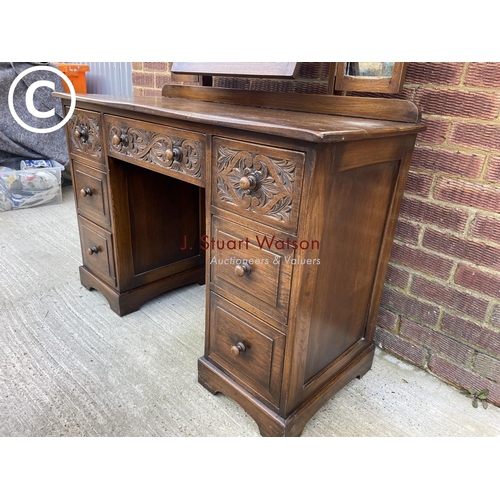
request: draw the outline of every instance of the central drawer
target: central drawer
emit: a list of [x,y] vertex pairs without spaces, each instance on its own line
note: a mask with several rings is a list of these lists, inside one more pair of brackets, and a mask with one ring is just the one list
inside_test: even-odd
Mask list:
[[105,115],[105,125],[107,150],[109,155],[167,175],[181,179],[189,183],[205,187],[205,171],[206,165],[205,142],[205,135],[187,130],[168,127],[164,125]]
[[211,252],[210,263],[211,284],[216,292],[271,323],[287,324],[294,254],[295,250],[293,246],[295,241],[274,231],[259,232],[213,215],[212,220],[212,239],[204,245],[210,245]]

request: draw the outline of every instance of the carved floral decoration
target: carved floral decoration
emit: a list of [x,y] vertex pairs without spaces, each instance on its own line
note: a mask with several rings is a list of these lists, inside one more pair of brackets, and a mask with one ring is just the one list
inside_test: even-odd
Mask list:
[[[217,194],[221,200],[234,205],[283,222],[289,220],[291,215],[296,169],[296,164],[287,159],[280,159],[258,154],[228,148],[221,145],[218,149],[217,165],[218,169],[217,186]],[[252,186],[248,186],[250,179]]]
[[70,118],[69,126],[71,145],[74,150],[100,159],[102,155],[102,145],[100,137],[100,127],[99,120],[96,118],[82,114],[76,113]]
[[[130,157],[179,172],[185,173],[197,178],[201,178],[202,172],[200,158],[200,152],[201,146],[199,142],[193,140],[180,138],[119,124],[111,124],[109,128],[109,143],[110,150],[123,154]],[[120,142],[115,144],[114,137],[120,138]]]

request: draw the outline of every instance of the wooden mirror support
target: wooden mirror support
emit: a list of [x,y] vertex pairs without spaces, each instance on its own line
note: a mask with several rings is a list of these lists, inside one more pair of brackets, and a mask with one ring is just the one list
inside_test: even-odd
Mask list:
[[[249,63],[233,62],[173,62],[172,69],[172,81],[194,82],[192,78],[198,78],[197,83],[201,83],[206,86],[210,86],[212,82],[211,77],[218,76],[265,78],[296,78],[300,68],[300,62],[271,62],[267,63],[257,62]],[[403,86],[407,63],[399,62],[392,63],[392,73],[388,76],[368,76],[361,74],[348,74],[347,68],[363,64],[375,65],[378,63],[358,63],[336,62],[331,63],[328,86],[328,94],[351,92],[361,92],[395,94],[400,92]]]

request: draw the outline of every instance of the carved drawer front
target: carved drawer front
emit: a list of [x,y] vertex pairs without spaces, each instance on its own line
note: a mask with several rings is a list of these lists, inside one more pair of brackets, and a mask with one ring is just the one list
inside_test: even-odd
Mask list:
[[109,155],[169,175],[200,186],[205,187],[205,136],[198,133],[140,121],[125,119],[106,115],[107,146]]
[[73,161],[73,180],[75,187],[77,208],[78,212],[94,222],[98,223],[104,226],[110,227],[109,199],[108,198],[107,177],[106,173],[89,167],[75,161]]
[[279,403],[279,397],[285,346],[285,336],[278,331],[239,308],[221,298],[215,294],[211,292],[211,312],[209,340],[209,357],[220,366],[222,370],[231,376],[253,394],[258,394],[277,407]]
[[104,281],[114,286],[116,284],[113,251],[112,234],[80,216],[78,216],[83,259],[83,263],[86,268]]
[[212,205],[281,229],[296,232],[298,222],[301,188],[304,170],[305,157],[304,153],[219,138],[215,138],[213,144],[212,179]]
[[101,164],[105,161],[102,150],[102,135],[100,114],[93,112],[84,110],[76,109],[68,123],[67,128],[69,148],[71,153],[85,158]]
[[211,253],[210,264],[212,288],[220,294],[273,324],[277,322],[285,325],[287,321],[294,252],[293,241],[282,239],[275,234],[252,231],[241,225],[214,216],[212,220],[212,239],[210,243]]

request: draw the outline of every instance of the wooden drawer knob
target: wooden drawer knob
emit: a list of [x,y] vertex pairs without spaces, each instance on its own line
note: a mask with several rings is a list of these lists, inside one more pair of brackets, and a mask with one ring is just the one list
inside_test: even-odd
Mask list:
[[177,147],[174,147],[173,150],[173,159],[178,162],[182,160],[183,154],[181,148]]
[[243,263],[235,266],[235,274],[240,277],[242,277],[246,274],[250,274],[251,270],[251,266],[247,263]]
[[244,343],[242,342],[238,342],[237,344],[231,347],[231,354],[234,356],[238,356],[242,353],[245,353],[246,351],[246,347]]
[[80,141],[85,142],[87,141],[89,136],[88,129],[88,128],[84,126],[80,126],[75,128],[74,133],[74,137],[78,140],[82,140]]
[[92,196],[93,194],[92,189],[88,187],[86,188],[82,188],[80,191],[80,195],[83,197]]
[[244,190],[251,191],[256,189],[258,184],[256,176],[252,174],[247,175],[249,176],[244,176],[240,179],[239,183],[241,188]]
[[115,133],[112,138],[112,141],[113,145],[118,146],[121,144],[122,144],[126,147],[128,145],[129,141],[128,136],[125,134],[117,135],[119,134]]
[[166,156],[167,161],[171,162],[172,160],[176,161],[180,161],[182,158],[182,151],[179,147],[175,147],[172,149],[167,149],[165,153],[165,158]]
[[90,255],[97,254],[99,252],[99,248],[96,246],[94,246],[87,249],[87,253]]

